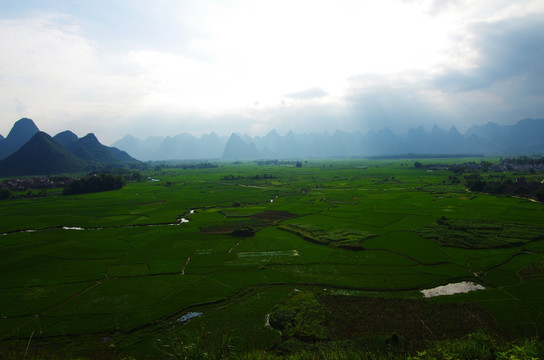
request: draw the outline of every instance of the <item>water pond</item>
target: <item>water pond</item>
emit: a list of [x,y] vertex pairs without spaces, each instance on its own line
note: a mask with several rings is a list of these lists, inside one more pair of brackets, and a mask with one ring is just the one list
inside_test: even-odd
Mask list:
[[188,312],[176,320],[183,323],[185,323],[195,318],[199,317],[204,313],[200,312]]

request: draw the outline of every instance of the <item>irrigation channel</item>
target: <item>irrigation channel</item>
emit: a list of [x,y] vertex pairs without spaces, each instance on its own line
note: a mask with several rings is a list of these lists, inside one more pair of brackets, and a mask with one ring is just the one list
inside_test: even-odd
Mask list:
[[96,227],[63,226],[63,225],[51,227],[32,229],[15,230],[6,232],[0,234],[0,236],[6,236],[11,234],[20,233],[32,233],[39,232],[62,229],[62,230],[77,231],[96,231],[109,228],[110,229],[118,228],[116,229],[128,228],[148,227],[169,226],[178,226],[185,223],[188,223],[190,220],[185,217],[189,214],[194,214],[194,210],[190,210],[189,212],[179,216],[177,222],[171,223],[157,223],[139,224],[123,225],[119,225]]

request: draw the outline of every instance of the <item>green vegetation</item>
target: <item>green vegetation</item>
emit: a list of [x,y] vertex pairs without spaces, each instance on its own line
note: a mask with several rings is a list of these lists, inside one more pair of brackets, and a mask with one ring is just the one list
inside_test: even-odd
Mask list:
[[106,174],[102,173],[102,174],[79,179],[72,181],[69,185],[64,188],[63,193],[64,195],[81,194],[114,190],[121,189],[125,184],[125,179],[121,176],[115,176],[110,174]]
[[507,223],[485,220],[459,219],[449,219],[443,216],[437,220],[436,225],[428,226],[418,230],[418,234],[426,238],[435,239],[445,246],[451,246],[471,249],[482,248],[505,247],[523,245],[531,241],[544,240],[544,226],[513,223]]
[[[468,192],[461,181],[454,181],[448,165],[474,163],[475,159],[443,159],[446,166],[425,170],[431,160],[417,159],[422,168],[413,168],[414,159],[304,161],[300,168],[293,162],[226,163],[208,164],[151,164],[124,178],[127,185],[114,191],[64,195],[50,191],[39,197],[21,197],[16,190],[0,204],[0,353],[8,359],[31,358],[268,358],[391,358],[542,358],[541,334],[544,330],[544,251],[543,204],[521,197]],[[464,280],[485,286],[484,290],[425,299],[420,291]],[[543,173],[524,174],[527,182],[542,181]],[[485,178],[492,176],[518,177],[513,173],[484,173]],[[470,173],[460,172],[453,175],[459,180],[479,170],[470,169]],[[186,315],[193,312],[202,314],[188,320]]]
[[540,259],[530,264],[524,268],[519,272],[520,276],[524,279],[540,278],[544,277],[544,259]]
[[349,229],[341,229],[334,231],[325,231],[308,224],[291,224],[284,226],[280,226],[277,228],[284,230],[289,231],[309,241],[327,245],[352,249],[364,249],[362,242],[366,239],[377,235],[365,231]]
[[[328,340],[329,338],[325,309],[312,292],[302,292],[290,297],[273,308],[268,319],[271,327],[280,331],[283,339],[287,340],[312,342]],[[297,344],[292,344],[286,343],[292,346]]]
[[275,179],[276,177],[271,174],[263,174],[259,175],[259,174],[249,176],[245,176],[229,174],[230,175],[225,175],[220,179],[228,181],[249,179],[254,180],[260,180],[260,179],[264,180],[271,179]]
[[12,195],[10,190],[8,189],[0,189],[0,200],[2,200],[10,198],[11,196]]
[[525,177],[519,177],[513,180],[511,179],[503,179],[496,181],[487,181],[479,174],[478,173],[465,176],[467,188],[472,191],[489,193],[492,194],[501,194],[522,196],[534,198],[540,201],[543,201],[544,188],[544,184],[537,181],[527,182]]

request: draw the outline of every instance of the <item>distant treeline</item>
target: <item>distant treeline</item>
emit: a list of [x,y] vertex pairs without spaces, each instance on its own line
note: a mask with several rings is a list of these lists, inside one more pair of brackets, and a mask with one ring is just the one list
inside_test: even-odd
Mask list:
[[153,166],[154,170],[158,171],[164,168],[187,169],[197,169],[216,168],[220,166],[216,163],[206,162],[188,162],[168,161],[167,162],[161,161],[154,161],[148,163]]
[[8,189],[0,189],[0,200],[4,200],[10,198],[12,194],[10,190]]
[[527,157],[523,156],[525,157],[513,158],[509,158],[502,161],[504,162],[508,162],[520,165],[531,165],[544,164],[544,157],[535,158]]
[[258,165],[294,165],[297,167],[302,167],[302,162],[298,161],[278,160],[255,160],[257,161],[253,161]]
[[482,178],[480,174],[476,173],[465,176],[465,184],[470,191],[483,192],[493,194],[501,194],[528,197],[533,198],[539,201],[544,201],[544,184],[537,182],[527,182],[524,177],[520,177],[514,180],[510,179],[502,179],[499,181],[487,181]]
[[469,172],[478,172],[480,171],[487,172],[493,164],[490,162],[482,160],[479,164],[473,161],[459,164],[436,163],[432,164],[423,164],[418,161],[414,162],[414,168],[418,169],[437,170],[444,169],[452,172],[458,174]]
[[481,158],[485,156],[482,154],[423,154],[407,153],[409,154],[387,155],[383,155],[369,156],[365,158],[376,160],[392,160],[399,159],[397,160],[408,159],[421,159],[444,158]]
[[496,164],[483,160],[478,163],[473,161],[456,164],[439,163],[423,164],[418,161],[414,162],[414,168],[418,169],[437,170],[447,170],[456,174],[480,172],[526,172],[532,174],[539,172],[544,172],[544,157],[538,158],[519,157],[521,158],[505,159],[500,161],[500,163]]
[[259,174],[251,176],[237,176],[230,174],[222,177],[221,176],[221,180],[227,180],[225,181],[236,180],[245,180],[249,179],[252,180],[271,179],[275,179],[276,177],[271,174],[263,174],[259,175]]
[[63,189],[63,195],[80,194],[98,192],[114,190],[120,189],[126,184],[124,177],[120,175],[116,176],[109,174],[102,174],[98,175],[94,175],[90,177],[78,179],[73,181],[67,186]]

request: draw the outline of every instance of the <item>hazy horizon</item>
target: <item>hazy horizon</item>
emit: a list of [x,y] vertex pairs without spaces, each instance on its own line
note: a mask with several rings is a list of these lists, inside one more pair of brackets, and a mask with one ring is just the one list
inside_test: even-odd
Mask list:
[[471,1],[391,0],[381,2],[329,1],[146,1],[79,2],[30,0],[23,2],[3,2],[0,12],[0,43],[3,49],[0,70],[0,134],[7,136],[14,122],[23,117],[31,118],[41,130],[52,135],[69,129],[79,136],[92,132],[104,143],[110,144],[128,134],[143,139],[149,136],[172,136],[186,132],[198,136],[213,132],[225,137],[234,132],[260,137],[275,129],[279,134],[319,132],[380,130],[386,127],[399,134],[419,125],[428,130],[435,124],[447,130],[454,125],[462,134],[473,124],[481,125],[491,121],[503,125],[513,124],[524,118],[544,118],[544,38],[541,30],[544,25],[544,3],[537,0],[512,1],[500,0]]

